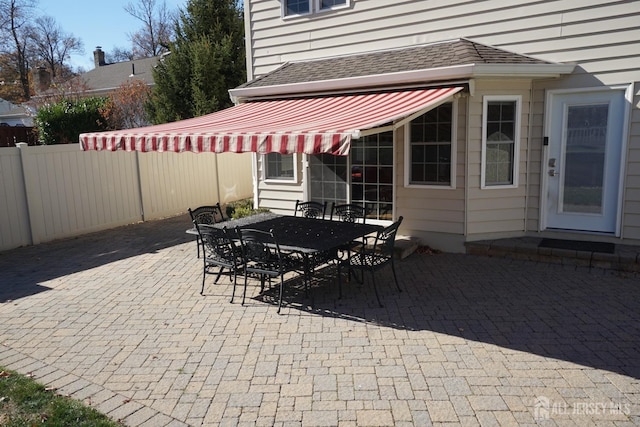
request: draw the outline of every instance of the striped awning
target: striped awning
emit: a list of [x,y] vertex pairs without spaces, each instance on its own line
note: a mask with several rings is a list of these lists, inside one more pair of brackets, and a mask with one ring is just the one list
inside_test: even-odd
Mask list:
[[433,108],[460,91],[462,87],[438,88],[348,95],[247,102],[230,108],[200,117],[158,125],[125,130],[80,134],[80,142],[83,150],[118,150],[148,152],[255,152],[263,154],[273,152],[287,154],[292,153],[348,155],[351,139],[360,137],[360,132],[393,122],[417,113]]

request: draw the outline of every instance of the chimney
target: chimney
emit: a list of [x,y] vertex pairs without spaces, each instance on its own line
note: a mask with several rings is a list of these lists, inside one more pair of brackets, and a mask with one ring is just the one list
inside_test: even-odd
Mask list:
[[50,88],[51,84],[51,75],[45,66],[38,66],[35,73],[34,78],[34,83],[35,89],[37,93],[41,93],[45,91]]
[[97,46],[93,53],[94,55],[94,62],[95,68],[106,65],[105,60],[105,54],[103,50],[102,52],[101,46]]

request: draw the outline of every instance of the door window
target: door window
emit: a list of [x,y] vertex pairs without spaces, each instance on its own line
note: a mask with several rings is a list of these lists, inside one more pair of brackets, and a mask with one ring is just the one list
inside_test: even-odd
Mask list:
[[605,155],[607,131],[608,103],[599,105],[587,105],[569,106],[567,113],[567,130],[564,169],[564,177],[562,203],[562,212],[602,213]]

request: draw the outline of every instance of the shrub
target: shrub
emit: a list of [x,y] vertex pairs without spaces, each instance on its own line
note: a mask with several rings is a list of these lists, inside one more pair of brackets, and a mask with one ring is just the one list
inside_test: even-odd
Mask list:
[[226,207],[226,212],[228,217],[232,219],[236,219],[244,217],[253,215],[258,213],[269,212],[269,210],[264,208],[253,209],[253,199],[249,198],[228,203]]
[[107,98],[95,97],[82,99],[75,101],[67,100],[63,100],[56,103],[41,107],[36,115],[36,127],[38,128],[39,142],[45,145],[76,143],[80,133],[108,130],[108,126],[107,122],[103,116],[103,112],[107,104]]

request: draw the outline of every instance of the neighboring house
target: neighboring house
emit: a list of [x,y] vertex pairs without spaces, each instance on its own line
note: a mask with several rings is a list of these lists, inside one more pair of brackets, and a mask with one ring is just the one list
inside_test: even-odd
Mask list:
[[133,80],[141,80],[150,87],[154,85],[153,73],[153,69],[161,58],[160,56],[139,59],[109,64],[105,62],[105,55],[101,48],[98,46],[94,52],[94,58],[95,68],[79,76],[84,85],[87,96],[106,96],[120,87],[123,83]]
[[21,126],[29,127],[33,126],[33,113],[29,111],[28,107],[17,105],[0,98],[0,126],[16,126],[23,127]]
[[25,142],[30,145],[34,145],[36,141],[35,135],[33,132],[33,114],[27,106],[19,106],[0,98],[0,147],[12,147],[21,142]]
[[371,221],[386,223],[403,215],[401,233],[422,239],[422,243],[442,250],[463,252],[464,242],[531,235],[567,238],[582,236],[597,240],[640,244],[640,47],[637,27],[640,1],[487,1],[286,0],[244,0],[248,83],[229,91],[238,106],[197,119],[152,127],[134,134],[127,131],[80,135],[84,149],[182,151],[255,151],[255,205],[280,213],[293,213],[295,199],[363,203],[370,207]]
[[[95,68],[79,75],[64,83],[66,93],[83,97],[96,96],[107,96],[116,90],[123,84],[129,81],[136,80],[142,81],[150,87],[154,85],[153,69],[161,58],[161,56],[152,57],[114,63],[105,63],[105,53],[99,45],[93,52]],[[58,94],[56,90],[51,89],[51,78],[48,71],[44,67],[40,67],[35,74],[36,98],[53,94]]]
[[392,2],[381,0],[244,0],[248,83],[230,92],[238,101],[431,87],[464,87],[461,91],[417,118],[352,142],[349,156],[275,154],[257,155],[256,205],[284,213],[292,211],[295,199],[353,201],[367,204],[379,221],[404,216],[402,233],[421,238],[426,244],[445,250],[462,251],[464,242],[532,234],[565,237],[585,232],[593,239],[640,243],[640,47],[637,30],[640,2],[618,1],[519,1],[414,1]]

